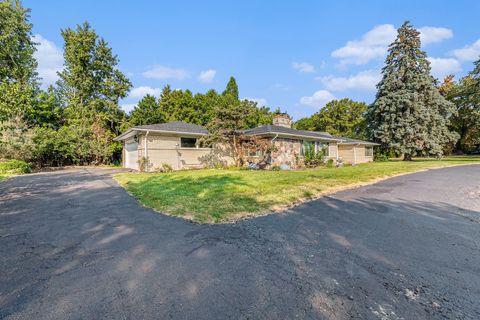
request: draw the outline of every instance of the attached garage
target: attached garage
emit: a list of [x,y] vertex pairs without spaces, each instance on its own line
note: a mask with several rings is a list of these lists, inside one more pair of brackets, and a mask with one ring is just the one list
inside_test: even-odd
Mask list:
[[128,142],[126,140],[124,147],[124,167],[136,170],[138,170],[139,166],[138,159],[138,143],[134,141]]

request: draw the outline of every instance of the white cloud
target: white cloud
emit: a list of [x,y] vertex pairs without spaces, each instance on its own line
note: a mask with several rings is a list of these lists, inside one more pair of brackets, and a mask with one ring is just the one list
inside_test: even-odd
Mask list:
[[292,68],[300,72],[305,73],[311,73],[315,72],[315,67],[312,65],[306,62],[293,62],[292,64]]
[[477,40],[477,41],[460,49],[457,49],[453,51],[453,55],[457,58],[463,61],[475,61],[480,58],[480,39]]
[[266,106],[267,104],[267,100],[264,98],[251,98],[247,97],[243,99],[248,100],[256,102],[258,107]]
[[375,70],[366,70],[358,73],[347,77],[325,76],[315,78],[318,80],[324,85],[326,89],[333,91],[342,91],[351,89],[356,90],[375,90],[377,84],[381,79],[381,75],[379,71]]
[[300,102],[302,104],[311,106],[319,108],[323,107],[327,103],[332,100],[336,99],[336,98],[333,94],[326,90],[318,90],[311,96],[307,96],[301,97]]
[[63,54],[61,49],[57,47],[55,43],[46,39],[39,34],[33,35],[33,41],[37,43],[37,51],[33,54],[38,63],[38,73],[42,80],[42,85],[45,87],[55,83],[58,79],[57,73],[63,69]]
[[430,63],[431,67],[431,72],[433,76],[441,80],[447,75],[454,74],[462,70],[461,65],[459,61],[453,58],[435,58],[429,57],[428,59]]
[[[353,64],[358,65],[366,64],[372,60],[382,58],[387,54],[388,47],[395,39],[397,35],[397,29],[391,24],[385,24],[381,25],[378,25],[366,33],[358,40],[348,41],[346,45],[332,52],[331,56],[340,59],[340,64],[343,65]],[[450,38],[453,37],[453,32],[451,29],[440,27],[424,27],[419,28],[422,45],[426,45],[432,43],[437,43]]]
[[155,66],[155,67],[142,73],[143,76],[147,78],[162,79],[171,79],[182,80],[188,77],[188,73],[185,69],[177,68],[177,69],[164,66]]
[[358,40],[348,41],[346,45],[332,52],[331,56],[335,58],[339,58],[342,65],[353,64],[359,65],[368,63],[370,60],[380,58],[386,55],[388,45],[395,40],[396,34],[396,28],[391,24],[376,25],[374,28],[366,33]]
[[124,111],[128,113],[132,111],[137,105],[136,103],[134,104],[123,104],[120,106]]
[[453,32],[451,29],[440,27],[430,27],[426,26],[426,27],[419,28],[420,34],[420,38],[422,45],[426,45],[432,43],[437,43],[442,41],[453,37]]
[[203,71],[202,71],[198,77],[198,80],[203,83],[208,83],[212,82],[216,74],[216,70],[210,69],[209,70]]
[[159,88],[154,88],[147,86],[139,86],[141,87],[137,87],[131,90],[129,97],[134,98],[141,98],[148,94],[151,95],[155,96],[159,96],[161,92],[161,89]]

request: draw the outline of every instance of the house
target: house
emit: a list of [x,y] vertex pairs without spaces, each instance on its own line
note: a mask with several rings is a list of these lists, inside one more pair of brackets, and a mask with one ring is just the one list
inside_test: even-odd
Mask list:
[[[175,170],[181,169],[198,168],[206,166],[214,159],[226,165],[234,164],[234,158],[226,146],[218,144],[209,148],[199,147],[199,139],[209,134],[207,129],[202,126],[177,121],[167,123],[137,126],[130,129],[115,139],[124,143],[123,154],[123,167],[138,170],[141,159],[149,159],[147,169],[154,169],[168,163]],[[316,151],[324,149],[325,157],[336,161],[340,158],[346,163],[355,164],[373,161],[373,148],[376,144],[371,142],[334,136],[325,132],[298,130],[291,128],[292,120],[286,115],[281,114],[275,116],[272,125],[266,125],[251,129],[245,130],[241,132],[244,136],[268,139],[274,147],[269,158],[269,165],[287,165],[292,168],[298,167],[301,163],[306,148],[312,148]],[[260,151],[248,154],[247,158],[252,161],[263,157]]]

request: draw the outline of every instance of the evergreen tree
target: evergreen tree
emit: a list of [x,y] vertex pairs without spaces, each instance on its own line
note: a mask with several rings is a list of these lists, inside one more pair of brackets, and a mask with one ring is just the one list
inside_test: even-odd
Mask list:
[[367,117],[368,127],[374,140],[380,142],[384,148],[390,149],[403,154],[405,160],[411,160],[414,155],[442,155],[444,146],[456,139],[457,135],[448,130],[449,116],[455,111],[454,106],[443,97],[435,86],[433,78],[430,74],[430,66],[425,53],[421,49],[419,33],[407,20],[399,29],[396,40],[390,45],[384,68],[382,70],[383,78],[377,86],[378,91],[374,103],[368,108]]
[[160,112],[160,108],[154,96],[148,94],[139,101],[137,105],[132,111],[130,115],[129,121],[129,125],[132,126],[145,125],[159,123],[165,122],[163,116]]
[[239,93],[238,86],[234,77],[230,77],[229,81],[227,84],[226,88],[222,93],[222,95],[225,95],[230,94],[234,99],[239,100]]

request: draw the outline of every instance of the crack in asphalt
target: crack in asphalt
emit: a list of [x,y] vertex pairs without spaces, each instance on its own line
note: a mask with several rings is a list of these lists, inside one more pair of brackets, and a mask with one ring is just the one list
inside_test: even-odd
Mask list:
[[480,178],[480,166],[464,166],[424,172],[390,179],[377,184],[340,192],[296,207],[284,212],[224,225],[199,225],[180,219],[162,215],[140,205],[111,178],[112,169],[74,169],[16,177],[0,184],[0,319],[75,319],[79,318],[130,319],[142,318],[203,319],[480,319]]

